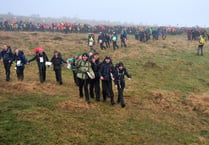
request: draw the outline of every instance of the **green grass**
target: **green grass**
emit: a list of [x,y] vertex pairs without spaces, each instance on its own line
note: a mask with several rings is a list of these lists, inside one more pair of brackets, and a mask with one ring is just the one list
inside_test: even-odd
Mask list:
[[[39,84],[38,79],[36,62],[34,62],[27,66],[25,72],[25,80],[21,83],[16,81],[15,71],[12,68],[12,81],[8,83],[4,81],[4,74],[3,69],[0,73],[0,93],[0,145],[22,145],[26,144],[35,145],[73,144],[88,145],[98,145],[102,144],[111,145],[130,145],[134,144],[161,145],[209,144],[209,116],[201,110],[194,109],[194,104],[187,102],[191,94],[195,95],[208,94],[209,90],[209,56],[208,45],[205,46],[205,54],[202,58],[195,55],[197,42],[187,42],[183,36],[170,36],[167,40],[151,41],[147,43],[141,43],[130,38],[128,42],[129,47],[126,49],[120,49],[114,52],[111,49],[106,51],[100,51],[102,60],[106,54],[112,55],[114,63],[123,60],[130,73],[132,74],[132,81],[127,81],[124,96],[127,107],[122,109],[119,105],[111,106],[110,101],[97,103],[92,99],[90,105],[86,104],[84,99],[79,99],[78,94],[78,88],[73,84],[72,77],[72,72],[63,67],[63,77],[64,83],[62,87],[55,83],[54,72],[50,67],[47,71],[47,82],[43,85]],[[70,57],[77,53],[81,53],[89,50],[86,46],[85,34],[70,34],[66,35],[57,33],[38,33],[35,35],[31,33],[12,33],[4,32],[10,39],[0,43],[1,44],[14,42],[17,48],[22,48],[30,59],[33,54],[33,47],[36,47],[37,43],[46,48],[48,56],[51,58],[54,49],[61,50],[65,58]],[[117,95],[116,89],[114,89],[116,101]],[[53,40],[56,36],[60,40]]]

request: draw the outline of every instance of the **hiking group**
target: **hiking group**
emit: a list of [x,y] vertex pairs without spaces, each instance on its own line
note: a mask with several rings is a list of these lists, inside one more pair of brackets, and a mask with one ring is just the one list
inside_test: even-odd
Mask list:
[[[119,48],[118,44],[117,43],[119,39],[118,36],[119,35],[115,32],[113,32],[112,35],[111,35],[107,33],[100,32],[98,37],[97,42],[100,46],[101,51],[102,50],[106,50],[104,49],[110,48],[110,44],[112,44],[113,50],[115,50]],[[120,45],[122,49],[122,47],[127,47],[128,34],[126,30],[123,30],[120,35],[120,43],[121,41]],[[94,51],[95,53],[94,45],[96,44],[95,35],[94,33],[89,33],[88,36],[88,46],[90,47],[90,51]]]
[[[79,97],[82,98],[85,96],[86,103],[90,103],[90,98],[95,98],[96,101],[100,101],[100,97],[102,93],[104,103],[108,98],[112,99],[111,100],[111,105],[115,104],[113,88],[113,82],[115,87],[118,91],[118,97],[117,102],[121,104],[121,107],[125,107],[125,103],[123,97],[123,93],[125,86],[125,77],[126,75],[130,81],[131,77],[122,62],[117,63],[114,67],[112,60],[110,56],[105,56],[104,60],[100,63],[100,56],[98,52],[94,52],[84,53],[82,55],[71,58],[64,60],[60,52],[54,51],[53,57],[50,61],[44,49],[45,48],[40,47],[36,48],[34,57],[28,60],[25,55],[23,51],[16,49],[13,54],[12,49],[9,45],[4,45],[0,54],[0,58],[4,66],[6,77],[6,81],[10,81],[10,70],[13,63],[15,63],[16,74],[19,81],[24,81],[24,73],[25,65],[30,63],[36,60],[38,68],[39,74],[40,83],[44,83],[46,80],[46,72],[47,66],[53,65],[53,69],[55,73],[55,77],[57,82],[61,85],[63,84],[62,77],[62,64],[67,64],[67,68],[71,69],[73,73],[73,79],[76,86],[78,86],[79,93]],[[114,41],[117,34],[113,34],[112,39],[113,43],[113,47],[118,47],[116,41],[114,45]],[[102,50],[105,49],[100,40],[102,39],[106,44],[106,40],[99,36],[98,39],[101,42],[100,44]],[[100,87],[100,83],[102,86],[102,90]],[[100,35],[104,35],[102,32]],[[100,88],[102,91],[100,94]]]

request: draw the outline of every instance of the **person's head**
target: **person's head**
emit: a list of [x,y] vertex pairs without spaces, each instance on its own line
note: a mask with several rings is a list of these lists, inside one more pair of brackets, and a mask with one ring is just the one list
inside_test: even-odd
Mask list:
[[87,61],[89,57],[87,53],[83,53],[82,55],[82,59],[85,61]]
[[93,56],[93,54],[94,53],[90,52],[88,53],[89,57]]
[[124,64],[121,62],[118,63],[118,67],[121,71],[124,67]]
[[110,56],[106,56],[105,58],[105,62],[108,63],[112,62],[111,61],[111,60]]
[[15,54],[18,55],[19,51],[19,49],[15,49]]
[[8,49],[8,46],[7,45],[3,45],[3,49],[6,50]]
[[100,59],[99,58],[99,53],[95,52],[97,53],[94,53],[93,58],[96,60]]
[[57,57],[59,56],[59,52],[58,51],[54,51],[54,56]]
[[39,54],[43,54],[44,50],[43,49],[39,49]]

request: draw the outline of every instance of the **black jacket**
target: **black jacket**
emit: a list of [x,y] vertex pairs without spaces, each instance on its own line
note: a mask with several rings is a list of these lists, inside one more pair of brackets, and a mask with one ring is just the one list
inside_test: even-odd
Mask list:
[[61,64],[66,63],[66,61],[61,58],[63,57],[58,56],[57,59],[54,55],[51,60],[52,64],[53,64],[54,70],[60,70],[61,68]]
[[112,63],[110,62],[111,63],[107,63],[103,62],[101,65],[101,68],[99,70],[99,77],[104,77],[104,80],[108,80],[108,81],[112,79],[112,76],[114,79],[114,67]]
[[14,58],[14,56],[10,47],[9,46],[7,50],[5,50],[3,49],[0,53],[0,59],[3,59],[4,62],[10,62],[8,61],[12,62]]
[[[25,63],[26,65],[28,61],[25,56],[23,52],[21,51],[20,50],[17,56],[15,53],[14,57],[14,61],[16,61],[16,66],[17,67],[24,67]],[[20,64],[17,63],[19,60],[20,62]]]
[[95,63],[91,62],[91,66],[93,71],[95,75],[95,78],[99,78],[99,71],[101,64],[99,60],[95,61]]
[[48,61],[48,58],[45,52],[42,53],[44,54],[41,54],[37,53],[33,58],[28,61],[30,62],[36,60],[39,66],[41,65],[45,65],[46,61]]
[[127,70],[125,69],[127,68],[123,68],[121,71],[120,69],[116,67],[115,70],[114,76],[115,78],[114,83],[117,84],[118,84],[119,81],[124,81],[124,76],[127,76],[128,78],[132,78],[131,77]]

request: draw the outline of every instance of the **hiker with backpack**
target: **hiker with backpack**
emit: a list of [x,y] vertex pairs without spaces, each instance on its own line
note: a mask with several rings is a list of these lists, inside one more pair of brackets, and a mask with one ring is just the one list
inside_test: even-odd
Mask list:
[[56,80],[61,86],[63,84],[62,79],[62,72],[61,74],[62,70],[62,66],[61,65],[65,63],[66,63],[66,61],[62,59],[61,53],[57,51],[54,51],[54,55],[51,60],[51,63],[52,61],[54,71],[55,71]]
[[127,76],[129,81],[130,79],[131,81],[131,76],[130,76],[123,63],[121,62],[120,62],[116,65],[115,70],[115,74],[114,72],[115,79],[114,81],[115,85],[115,89],[116,87],[118,91],[118,98],[117,102],[120,103],[120,104],[122,108],[125,107],[124,97],[123,94],[125,86],[125,76]]
[[102,81],[102,87],[103,101],[105,102],[108,96],[109,97],[111,98],[111,105],[114,105],[115,104],[114,99],[114,95],[112,87],[112,80],[114,80],[114,67],[112,62],[110,56],[106,56],[99,70],[100,81],[101,79]]
[[[79,85],[79,92],[80,98],[83,98],[83,89],[84,87],[85,98],[87,103],[89,104],[90,102],[88,86],[89,86],[89,78],[91,79],[95,79],[93,78],[95,77],[91,67],[91,65],[89,61],[89,57],[87,53],[83,53],[82,56],[81,56],[77,59],[75,63],[77,68],[77,77]],[[91,74],[90,78],[88,74],[90,74],[91,72]]]
[[39,50],[33,58],[28,61],[29,63],[35,60],[37,61],[38,68],[39,70],[39,78],[41,83],[45,82],[46,78],[46,62],[47,62],[49,61],[47,56],[43,49],[39,49]]
[[3,62],[6,76],[6,81],[10,81],[10,69],[13,62],[14,56],[12,52],[12,50],[10,46],[4,45],[2,51],[0,53],[0,60],[4,61]]
[[16,63],[16,67],[15,65],[17,77],[19,81],[23,81],[24,77],[24,73],[25,65],[26,63],[27,65],[28,61],[25,56],[23,51],[22,51],[18,49],[16,49],[15,52],[14,56],[14,60]]

